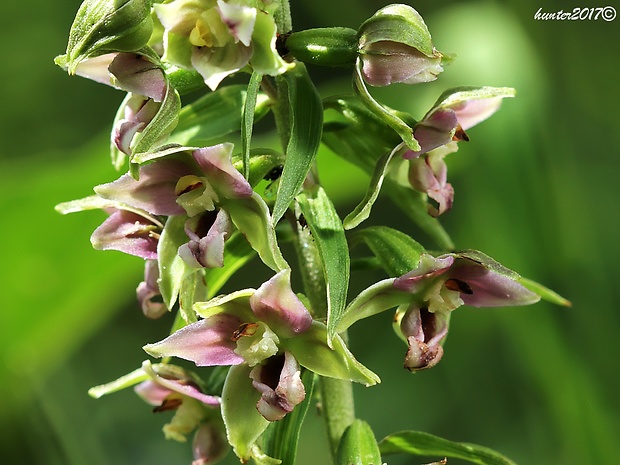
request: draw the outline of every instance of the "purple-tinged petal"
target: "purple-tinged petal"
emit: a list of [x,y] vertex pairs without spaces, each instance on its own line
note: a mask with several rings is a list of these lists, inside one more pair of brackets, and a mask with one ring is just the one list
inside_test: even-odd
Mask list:
[[418,158],[421,154],[431,151],[436,148],[447,144],[453,140],[454,133],[459,123],[456,112],[450,109],[441,109],[434,112],[429,116],[425,117],[423,121],[417,124],[414,128],[414,137],[420,145],[421,149],[417,151],[409,150],[402,155],[406,159]]
[[110,64],[109,71],[116,79],[118,86],[127,91],[141,95],[147,96],[157,102],[162,102],[166,93],[166,79],[163,71],[161,67],[140,55],[132,53],[119,53]]
[[147,318],[156,319],[164,315],[168,310],[162,299],[160,290],[158,284],[159,273],[157,260],[147,260],[145,264],[145,269],[144,280],[138,286],[136,291],[138,301],[140,302],[143,313]]
[[143,400],[151,405],[156,406],[160,406],[172,392],[171,390],[159,384],[153,380],[149,379],[135,386],[134,390],[138,396],[140,396]]
[[229,4],[219,0],[217,2],[222,21],[226,24],[230,32],[236,40],[249,48],[251,41],[257,14],[256,8],[242,6]]
[[132,255],[146,259],[157,259],[157,247],[159,235],[159,228],[146,218],[135,213],[124,210],[116,210],[94,231],[91,237],[91,242],[94,248],[100,250],[117,250]]
[[256,366],[250,373],[253,386],[261,393],[261,397],[257,404],[258,411],[264,418],[270,421],[280,420],[305,398],[305,389],[300,376],[300,365],[288,351],[281,355],[277,355],[266,360],[264,364]]
[[123,111],[125,117],[116,122],[111,134],[111,140],[118,149],[127,155],[131,155],[131,145],[134,137],[137,133],[142,132],[153,119],[161,108],[161,105],[148,98],[138,95],[131,95],[124,105]]
[[451,286],[460,290],[462,299],[466,305],[477,307],[515,306],[531,304],[540,301],[540,296],[529,290],[513,279],[490,269],[469,259],[458,259],[456,264],[449,274],[449,278],[446,282],[446,286]]
[[224,143],[215,146],[207,147],[195,150],[193,153],[194,158],[217,192],[227,198],[233,199],[238,198],[250,197],[253,192],[252,187],[239,171],[232,164],[231,159],[233,144],[228,143]]
[[400,323],[400,328],[408,343],[409,347],[405,357],[404,367],[411,371],[418,371],[423,369],[430,368],[437,364],[443,356],[443,348],[440,344],[446,339],[450,314],[442,312],[431,313],[427,308],[419,308],[416,306],[411,306],[404,315]]
[[173,356],[192,361],[198,366],[235,365],[242,363],[244,359],[235,353],[236,343],[233,339],[233,335],[242,323],[239,319],[233,316],[224,314],[218,314],[206,319],[200,320],[177,331],[162,341],[144,346],[146,352],[155,357]]
[[188,243],[181,246],[178,251],[179,256],[190,266],[197,268],[205,267],[210,268],[222,267],[224,263],[224,244],[230,233],[232,228],[232,224],[228,215],[223,209],[217,212],[213,211],[188,219],[185,225],[185,230],[190,240]]
[[292,337],[307,330],[312,325],[312,317],[304,305],[291,289],[290,280],[291,269],[287,269],[278,273],[268,281],[262,284],[250,299],[250,305],[257,318],[265,323],[277,334],[283,337]]
[[438,208],[429,205],[429,210],[431,215],[436,217],[451,209],[453,202],[454,194],[454,190],[451,184],[446,182],[447,174],[447,166],[441,157],[434,157],[430,154],[410,161],[409,179],[410,183],[415,190],[425,193],[438,204]]
[[117,55],[117,53],[109,53],[82,61],[78,64],[75,74],[103,84],[115,87],[108,69],[109,66]]
[[372,86],[385,86],[395,83],[402,83],[413,84],[434,81],[443,70],[441,66],[441,55],[437,51],[433,57],[427,56],[415,48],[403,43],[386,40],[375,42],[366,46],[361,57],[363,65],[362,72],[365,80]]
[[488,98],[468,100],[452,106],[450,107],[456,114],[460,125],[463,130],[466,130],[485,120],[495,113],[499,109],[503,97],[495,97],[493,98]]
[[414,294],[420,292],[425,285],[432,279],[447,272],[453,264],[455,259],[450,255],[444,255],[436,258],[428,254],[421,254],[420,261],[418,267],[402,276],[395,279],[393,286],[400,290]]
[[133,207],[139,208],[155,215],[164,215],[171,216],[185,213],[184,209],[176,202],[177,197],[175,191],[176,185],[180,178],[191,173],[191,166],[177,160],[158,160],[158,161],[145,165],[140,168],[139,180],[136,180],[127,173],[115,181],[94,187],[95,192],[103,198],[119,201]]

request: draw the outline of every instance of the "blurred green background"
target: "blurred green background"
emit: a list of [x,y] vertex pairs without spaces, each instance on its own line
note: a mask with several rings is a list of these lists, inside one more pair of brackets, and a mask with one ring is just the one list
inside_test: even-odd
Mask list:
[[[620,74],[620,17],[613,21],[536,21],[533,16],[540,7],[545,12],[606,5],[596,3],[420,0],[412,5],[426,18],[437,49],[459,55],[434,84],[412,87],[396,86],[374,92],[382,100],[419,118],[445,88],[460,85],[514,86],[519,93],[492,119],[469,131],[471,142],[449,157],[450,179],[456,189],[455,208],[442,220],[459,248],[479,248],[524,275],[552,287],[574,303],[570,310],[541,303],[531,307],[502,309],[460,309],[453,317],[444,360],[434,369],[414,375],[401,369],[405,348],[391,331],[389,314],[363,321],[352,330],[351,347],[358,358],[381,376],[383,384],[369,389],[356,387],[358,416],[370,422],[379,438],[401,429],[422,430],[454,440],[479,443],[503,452],[522,465],[555,464],[580,465],[617,463],[620,452],[620,374],[619,368],[620,288],[615,281],[620,255],[618,112],[620,97],[616,84]],[[190,464],[190,447],[164,440],[160,429],[167,418],[156,416],[130,390],[96,401],[86,396],[87,389],[135,369],[146,356],[140,346],[161,339],[172,320],[144,320],[132,294],[143,273],[141,260],[114,252],[93,252],[87,238],[104,217],[99,211],[62,217],[53,210],[54,204],[90,194],[93,185],[117,178],[107,159],[108,130],[122,94],[79,78],[70,78],[52,64],[54,56],[64,52],[68,31],[80,1],[51,2],[36,0],[3,4],[0,27],[3,50],[0,174],[2,298],[0,318],[0,450],[3,463],[36,464]],[[344,0],[337,2],[292,0],[296,28],[339,25],[355,27],[384,4],[378,1]],[[366,178],[349,166],[335,163],[326,149],[320,159],[323,180],[345,214],[362,197]],[[323,463],[326,455],[320,418],[311,410],[301,446],[301,465]],[[348,90],[348,73],[337,72],[337,79],[328,81],[324,69],[309,68],[325,95]],[[373,210],[372,223],[385,222],[416,233],[387,200]],[[387,458],[390,465],[423,463],[421,458]],[[341,183],[343,168],[351,182]]]

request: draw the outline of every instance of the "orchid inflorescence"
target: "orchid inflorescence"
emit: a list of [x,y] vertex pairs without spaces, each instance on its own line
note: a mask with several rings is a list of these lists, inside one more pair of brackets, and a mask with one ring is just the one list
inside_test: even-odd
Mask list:
[[[347,346],[347,330],[359,320],[394,309],[394,330],[406,344],[404,367],[414,372],[434,367],[442,358],[452,312],[460,306],[489,307],[532,304],[543,298],[563,305],[568,302],[542,286],[519,276],[483,253],[471,250],[457,251],[436,218],[452,209],[455,190],[447,180],[446,156],[469,138],[466,131],[498,111],[502,99],[516,95],[512,88],[464,87],[446,91],[419,121],[374,99],[368,87],[434,81],[453,57],[436,50],[423,18],[410,5],[385,6],[355,30],[341,27],[292,31],[288,2],[273,0],[84,0],[71,29],[66,54],[55,59],[67,71],[117,88],[128,93],[117,112],[111,135],[111,156],[114,167],[127,171],[116,180],[94,187],[95,195],[58,205],[60,213],[102,208],[109,216],[90,236],[95,249],[120,251],[144,259],[145,275],[136,292],[145,317],[156,318],[175,311],[176,318],[170,335],[143,348],[162,363],[145,362],[136,371],[89,391],[94,398],[130,386],[157,411],[176,412],[164,429],[165,437],[183,442],[193,433],[194,465],[216,463],[231,447],[242,463],[294,463],[297,437],[309,403],[318,396],[323,403],[336,402],[329,394],[331,380],[341,380],[341,395],[350,395],[350,382],[373,386],[380,378],[356,359]],[[369,426],[349,412],[341,416],[324,406],[334,462],[381,465],[381,454],[394,453],[394,434],[378,444]],[[342,220],[319,180],[315,158],[321,143],[371,176],[366,197]],[[404,233],[386,226],[359,227],[370,216],[380,191],[398,200],[397,204],[439,247],[432,252]],[[480,463],[510,463],[499,454],[415,432],[404,433],[395,451],[425,454],[425,444],[444,444],[446,457],[463,448],[460,457]],[[365,245],[387,276],[349,300],[350,248]],[[304,65],[351,67],[353,93],[321,98]],[[254,287],[217,295],[225,282],[257,255],[272,277]],[[272,112],[281,146],[265,148],[252,146],[253,124]],[[279,246],[286,241],[294,243],[297,256],[286,257]],[[170,363],[173,356],[200,366],[195,371]],[[303,293],[293,289],[292,271],[302,276]],[[327,110],[337,113],[337,120],[323,121]],[[228,79],[232,76],[251,76],[245,81]]]

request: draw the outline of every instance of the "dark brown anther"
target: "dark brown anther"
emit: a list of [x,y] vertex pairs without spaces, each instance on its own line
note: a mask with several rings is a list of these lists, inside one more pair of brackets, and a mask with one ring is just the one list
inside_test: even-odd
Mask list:
[[299,224],[302,229],[306,228],[308,225],[304,215],[302,214],[299,215],[298,222]]
[[179,196],[186,193],[191,192],[191,191],[196,189],[202,187],[202,182],[196,182],[191,184],[190,184],[183,189],[181,191],[177,192],[177,196]]
[[276,50],[281,57],[284,58],[290,53],[290,51],[286,45],[286,42],[291,34],[291,32],[287,32],[289,33],[277,34],[276,37]]
[[242,323],[237,330],[234,331],[232,335],[231,340],[236,342],[242,337],[251,336],[255,334],[258,328],[258,323]]
[[280,178],[281,175],[283,171],[283,166],[276,166],[267,173],[264,177],[265,180],[270,181],[274,181]]
[[473,294],[473,291],[469,285],[465,282],[457,279],[452,278],[445,281],[445,285],[447,289],[460,292],[464,294],[471,295]]
[[463,141],[468,142],[469,138],[465,131],[464,131],[460,125],[457,125],[454,136],[453,136],[452,140],[455,141]]
[[182,404],[182,399],[178,398],[165,398],[162,404],[153,408],[153,412],[157,413],[166,411],[175,410]]

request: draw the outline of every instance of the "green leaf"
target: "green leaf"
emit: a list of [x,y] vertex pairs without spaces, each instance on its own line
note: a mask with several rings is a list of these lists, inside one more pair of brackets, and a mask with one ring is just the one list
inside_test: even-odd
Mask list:
[[327,317],[328,339],[330,342],[336,333],[336,329],[344,311],[346,303],[350,274],[350,262],[348,245],[342,223],[331,201],[323,188],[318,186],[312,196],[305,192],[297,197],[300,209],[309,227],[318,250],[322,264],[327,293]]
[[408,453],[414,455],[436,456],[462,459],[472,463],[483,465],[516,465],[514,462],[497,452],[485,447],[473,444],[450,441],[424,432],[408,431],[403,431],[386,437],[379,443],[379,447],[382,454]]
[[167,220],[158,243],[158,261],[160,278],[158,282],[161,294],[165,304],[171,310],[176,301],[184,279],[186,275],[187,267],[185,263],[177,253],[179,247],[188,241],[184,228],[186,217],[182,216],[172,216]]
[[396,277],[401,276],[417,267],[420,260],[420,256],[425,250],[421,245],[409,236],[402,232],[395,229],[384,226],[373,226],[360,231],[356,231],[351,237],[352,243],[364,242],[370,249],[379,261],[382,267],[390,277]]
[[392,128],[402,139],[410,149],[416,151],[420,150],[420,146],[413,134],[413,129],[394,112],[390,110],[376,101],[369,92],[367,88],[361,73],[362,63],[360,59],[355,67],[354,80],[354,89],[359,98],[367,107],[371,111],[386,124]]
[[251,76],[250,80],[247,87],[247,93],[243,107],[241,131],[243,164],[243,174],[246,179],[249,179],[250,161],[250,151],[255,109],[260,83],[263,75],[254,71]]
[[345,431],[341,439],[336,456],[336,465],[382,465],[381,456],[377,442],[373,432],[368,423],[358,419],[356,419]]
[[290,339],[281,339],[281,344],[286,350],[290,351],[302,366],[322,376],[353,381],[369,386],[377,384],[381,381],[378,376],[355,359],[340,336],[336,334],[331,342],[331,348],[327,342],[327,328],[324,324],[313,320],[312,327]]
[[403,147],[401,143],[388,154],[382,157],[377,163],[374,170],[368,190],[363,200],[358,205],[344,220],[344,228],[348,230],[353,229],[369,217],[371,209],[375,202],[378,196],[390,163],[395,154]]
[[247,364],[242,364],[231,367],[225,381],[222,394],[222,415],[226,428],[228,439],[236,454],[244,463],[248,461],[252,454],[252,449],[260,435],[265,431],[270,423],[256,410],[256,405],[261,395],[253,386],[249,376],[251,369]]
[[298,193],[313,163],[320,144],[323,124],[323,109],[320,97],[308,75],[305,66],[301,63],[297,63],[294,69],[282,75],[287,84],[290,121],[290,137],[287,145],[285,162],[273,210],[272,223],[276,224],[286,211]]
[[[240,130],[242,123],[242,113],[246,99],[247,87],[243,85],[230,85],[218,89],[203,96],[190,104],[183,106],[179,115],[179,121],[168,142],[184,145],[208,145],[210,141],[216,141],[223,137]],[[254,110],[254,121],[257,121],[268,113],[269,109],[268,105],[269,99],[265,94],[257,93],[256,100],[256,106]]]
[[229,213],[234,224],[244,235],[253,248],[259,255],[262,261],[269,267],[275,271],[280,271],[289,267],[281,253],[277,241],[275,231],[270,220],[268,207],[264,201],[258,194],[254,193],[251,197],[231,200],[223,199],[221,203],[223,208]]
[[554,291],[536,282],[526,278],[519,277],[518,282],[531,291],[536,293],[543,299],[552,303],[563,306],[570,307],[572,306],[572,303]]
[[303,401],[295,407],[293,411],[285,416],[282,420],[272,423],[263,436],[263,442],[265,450],[270,456],[279,458],[285,464],[294,464],[296,459],[299,438],[302,425],[310,405],[313,401],[313,394],[316,378],[315,374],[307,370],[303,370],[301,377],[305,390],[306,395]]

